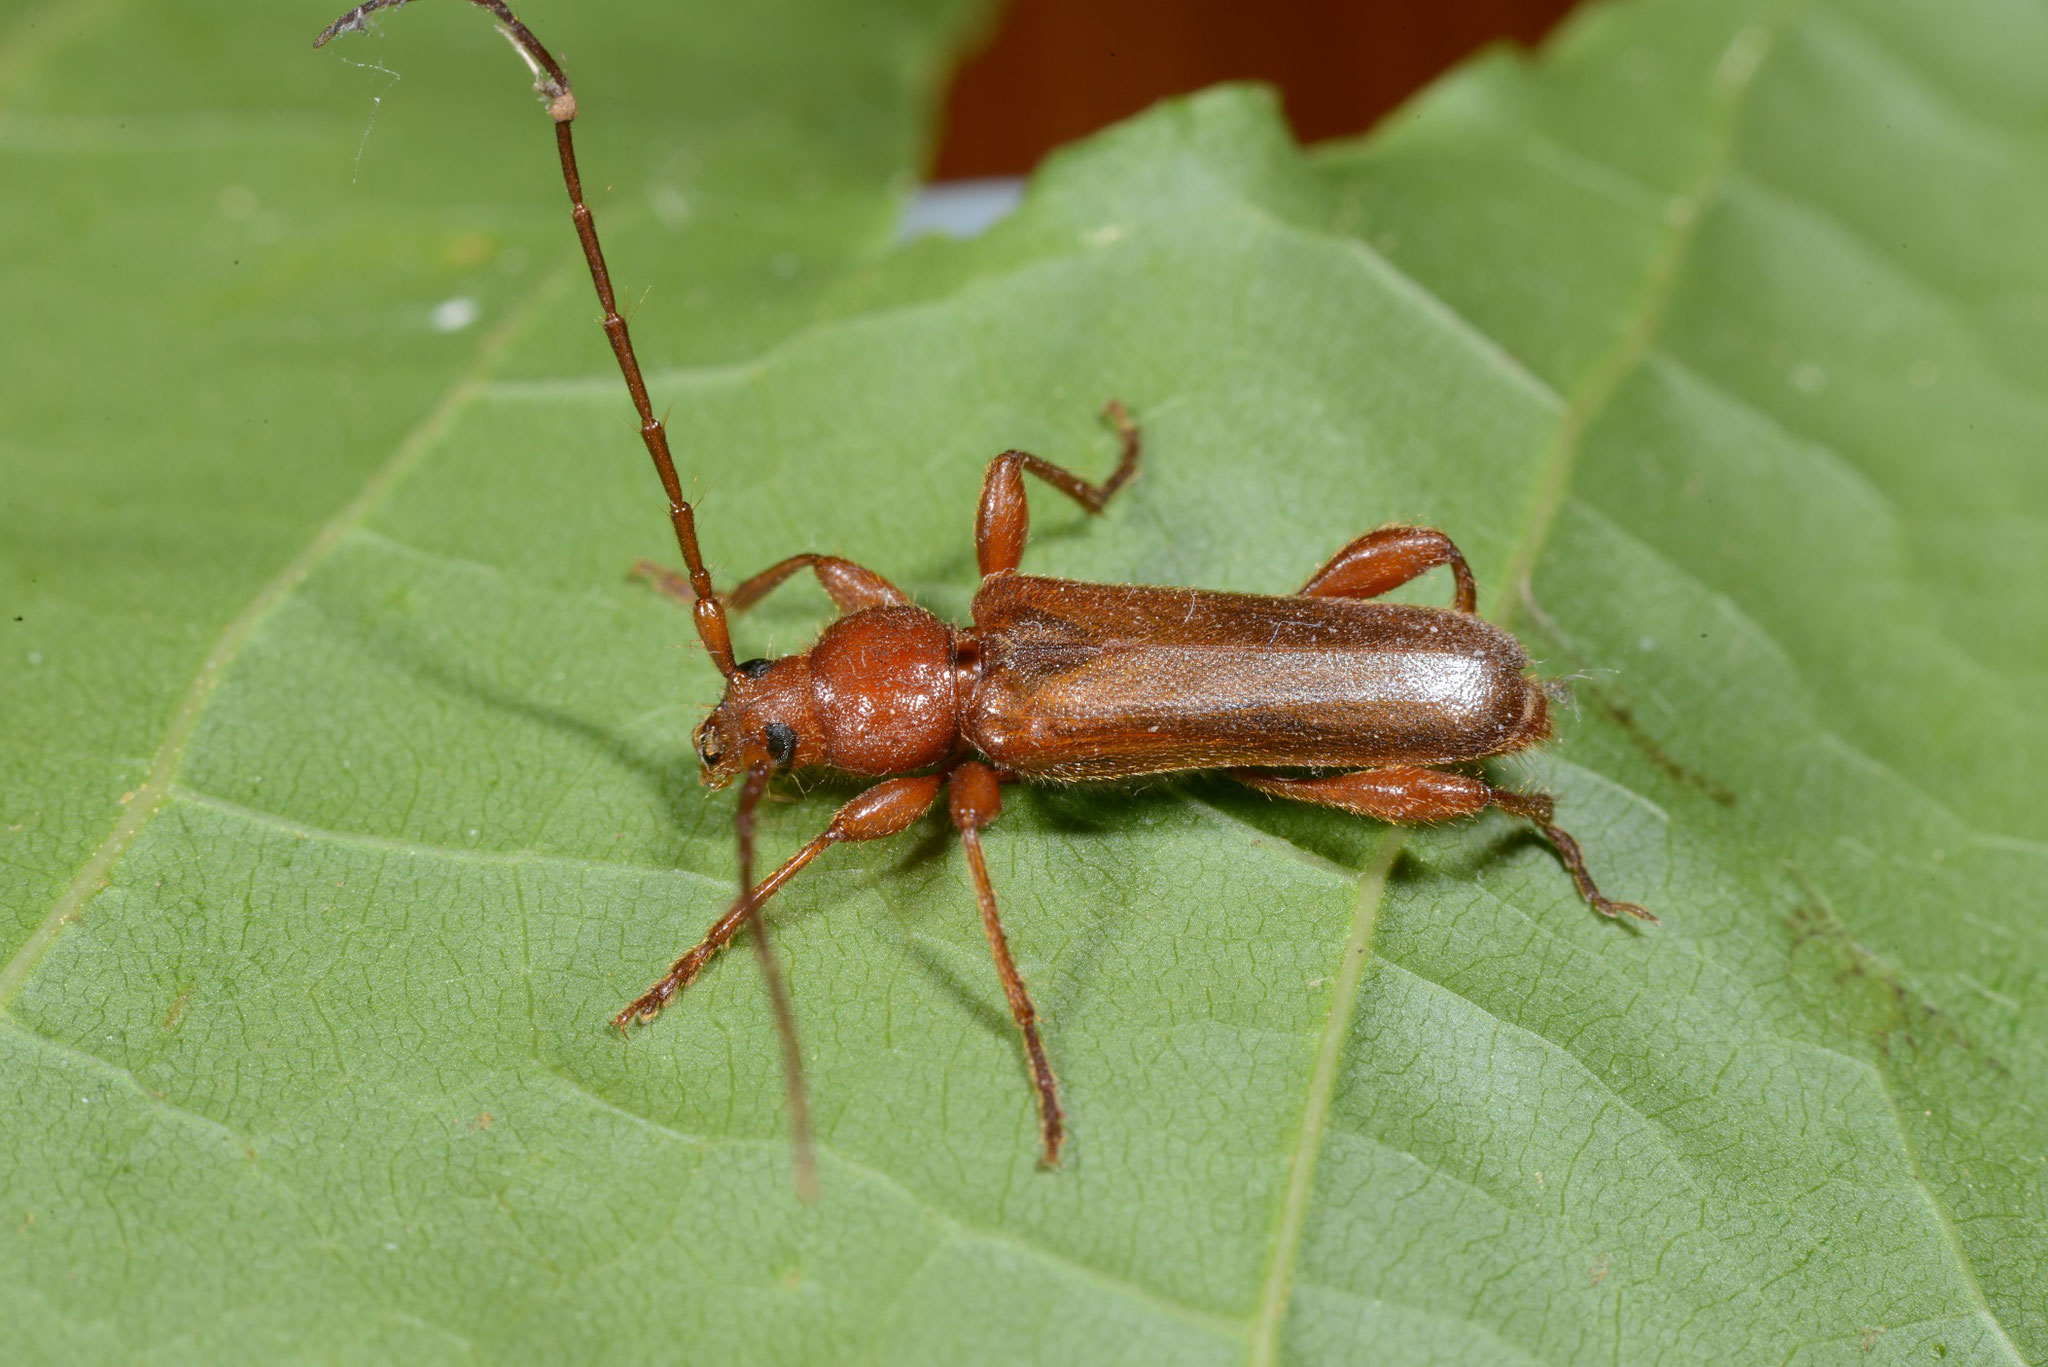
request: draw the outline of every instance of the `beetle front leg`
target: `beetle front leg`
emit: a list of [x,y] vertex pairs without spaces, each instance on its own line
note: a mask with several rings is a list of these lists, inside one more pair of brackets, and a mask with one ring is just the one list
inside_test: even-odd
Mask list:
[[1141,448],[1140,430],[1119,401],[1112,399],[1104,406],[1103,415],[1117,430],[1122,444],[1119,465],[1101,485],[1092,484],[1072,472],[1026,452],[1011,449],[998,456],[987,469],[974,537],[981,576],[1017,569],[1028,535],[1028,503],[1023,477],[1028,472],[1078,502],[1090,515],[1100,513],[1108,500],[1136,474]]
[[1359,537],[1338,553],[1297,592],[1303,596],[1370,599],[1384,594],[1439,566],[1450,566],[1455,580],[1455,610],[1471,614],[1476,608],[1476,587],[1465,557],[1444,533],[1432,528],[1395,526],[1382,528]]
[[673,964],[667,974],[613,1018],[612,1024],[624,1033],[630,1025],[650,1021],[697,976],[707,962],[732,939],[751,914],[758,914],[762,904],[831,844],[884,838],[902,832],[923,815],[935,801],[944,779],[938,775],[920,775],[887,780],[873,786],[843,806],[825,831],[814,838],[756,886],[751,897],[740,900],[710,927],[703,939]]
[[1469,815],[1493,806],[1535,824],[1557,852],[1581,896],[1595,911],[1612,918],[1624,915],[1656,924],[1658,917],[1640,905],[1609,899],[1601,893],[1587,869],[1578,841],[1553,823],[1555,801],[1547,795],[1517,793],[1497,788],[1473,777],[1414,766],[1392,767],[1313,777],[1284,777],[1253,769],[1229,769],[1229,776],[1268,795],[1330,807],[1394,823],[1415,824]]
[[[868,608],[909,604],[908,596],[876,572],[842,558],[803,552],[780,561],[719,596],[732,612],[745,611],[799,571],[809,568],[842,614],[848,614]],[[648,582],[657,592],[688,606],[696,600],[688,576],[645,559],[635,562],[631,574]]]
[[1008,947],[979,838],[979,830],[992,822],[1001,811],[998,774],[983,764],[967,760],[948,775],[950,814],[963,842],[985,930],[1012,1015],[1020,1031],[1037,1095],[1043,1158],[1047,1166],[1057,1166],[1064,1133],[1063,1117],[1056,1080],[1037,1028],[1035,1008]]

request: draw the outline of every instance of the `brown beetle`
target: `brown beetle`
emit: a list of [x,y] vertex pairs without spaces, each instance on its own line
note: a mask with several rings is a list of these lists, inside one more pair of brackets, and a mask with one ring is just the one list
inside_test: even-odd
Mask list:
[[[1027,473],[1095,513],[1138,472],[1140,431],[1115,400],[1104,411],[1121,436],[1121,461],[1101,485],[1020,450],[998,455],[987,472],[974,535],[981,580],[966,629],[944,624],[875,572],[836,557],[805,553],[785,559],[722,595],[714,591],[659,420],[655,418],[582,193],[570,133],[577,104],[562,68],[500,0],[471,0],[492,12],[531,67],[555,123],[561,167],[610,340],[664,488],[686,573],[639,567],[662,590],[692,605],[696,627],[728,690],[694,734],[707,785],[744,780],[735,818],[741,875],[736,903],[650,989],[613,1018],[620,1030],[656,1016],[790,879],[832,844],[895,836],[924,816],[943,791],[964,848],[986,932],[1035,1082],[1044,1161],[1056,1164],[1065,1131],[1056,1082],[1000,922],[979,833],[1000,814],[1003,782],[1096,780],[1215,768],[1262,792],[1393,822],[1431,822],[1496,807],[1538,825],[1595,911],[1656,921],[1644,907],[1605,898],[1591,879],[1576,840],[1552,823],[1552,798],[1497,789],[1476,776],[1441,769],[1525,749],[1549,737],[1546,697],[1516,639],[1475,615],[1476,588],[1463,555],[1440,530],[1392,526],[1359,536],[1288,597],[1085,583],[1018,574],[1028,530]],[[773,773],[811,767],[880,780],[842,807],[828,827],[758,884],[752,882],[754,813]],[[727,620],[804,570],[814,575],[842,614],[806,653],[737,663]],[[1436,567],[1448,567],[1457,586],[1451,610],[1370,601]],[[785,995],[769,961],[800,1150],[806,1142],[798,1056]],[[329,26],[320,43],[408,0],[370,0]]]

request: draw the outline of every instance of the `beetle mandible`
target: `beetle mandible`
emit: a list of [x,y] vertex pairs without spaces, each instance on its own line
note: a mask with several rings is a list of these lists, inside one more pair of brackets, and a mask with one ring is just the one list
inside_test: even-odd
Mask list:
[[[1027,474],[1097,514],[1139,469],[1140,430],[1116,400],[1103,409],[1122,443],[1117,468],[1099,484],[1024,451],[1004,451],[988,467],[974,532],[980,579],[967,628],[945,624],[876,572],[834,556],[806,553],[781,560],[723,595],[714,590],[660,421],[655,416],[581,188],[570,129],[578,108],[567,74],[502,0],[470,0],[491,13],[533,71],[555,127],[561,169],[608,336],[665,493],[685,573],[641,567],[661,590],[691,604],[696,629],[727,690],[693,736],[706,785],[742,784],[735,817],[741,879],[735,903],[656,983],[613,1018],[621,1032],[658,1015],[786,883],[831,845],[899,835],[945,796],[1035,1090],[1044,1162],[1056,1165],[1065,1132],[1059,1093],[1029,994],[1009,952],[980,837],[1000,813],[1003,783],[1104,780],[1189,770],[1218,770],[1262,793],[1398,823],[1430,822],[1497,808],[1533,823],[1553,846],[1584,900],[1604,916],[1657,920],[1646,908],[1602,895],[1575,840],[1555,824],[1549,795],[1509,791],[1445,768],[1533,747],[1550,736],[1546,696],[1519,641],[1476,615],[1476,586],[1463,555],[1442,531],[1388,526],[1354,539],[1289,596],[1075,582],[1018,573],[1028,533]],[[753,816],[772,776],[803,768],[878,780],[842,807],[830,824],[759,883],[753,882]],[[778,659],[736,660],[727,619],[802,572],[813,574],[841,614],[808,651]],[[1435,568],[1448,568],[1456,583],[1452,609],[1371,601]],[[801,1089],[787,1005],[769,962],[799,1132]],[[317,46],[408,0],[367,0],[321,33]]]

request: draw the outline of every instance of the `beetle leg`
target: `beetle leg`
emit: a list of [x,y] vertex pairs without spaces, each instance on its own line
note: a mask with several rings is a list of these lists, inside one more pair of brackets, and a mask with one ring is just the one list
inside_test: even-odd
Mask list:
[[755,887],[751,897],[740,900],[710,927],[702,940],[674,963],[667,974],[613,1018],[612,1024],[623,1033],[630,1024],[649,1021],[696,977],[710,958],[728,943],[753,912],[831,844],[885,838],[908,828],[932,806],[945,779],[940,775],[919,775],[892,779],[874,785],[843,806],[825,831],[810,841]]
[[997,773],[984,765],[970,760],[956,767],[948,777],[950,814],[964,845],[984,926],[1011,1012],[1021,1033],[1036,1090],[1044,1161],[1048,1166],[1057,1166],[1064,1131],[1056,1081],[1037,1029],[1035,1009],[1008,948],[980,841],[979,830],[994,820],[1001,810]]
[[1477,778],[1414,766],[1391,767],[1312,777],[1284,777],[1253,769],[1228,769],[1230,777],[1269,795],[1331,807],[1395,823],[1429,822],[1472,814],[1492,806],[1532,822],[1555,848],[1581,896],[1594,910],[1607,917],[1627,916],[1654,923],[1659,919],[1640,905],[1605,898],[1592,879],[1576,839],[1553,823],[1554,801],[1547,795],[1517,793],[1496,788]]
[[[731,612],[750,608],[800,570],[810,569],[843,615],[873,607],[909,604],[908,596],[874,571],[838,557],[805,553],[786,558],[719,596]],[[635,562],[631,574],[649,583],[658,593],[687,605],[696,602],[688,576],[645,559]]]
[[1101,512],[1108,500],[1136,474],[1141,449],[1140,430],[1119,401],[1112,399],[1104,406],[1103,415],[1117,430],[1122,445],[1119,464],[1103,484],[1092,484],[1072,472],[1026,452],[1011,449],[996,457],[987,470],[975,531],[978,565],[983,576],[1017,569],[1028,535],[1029,513],[1023,475],[1029,472],[1074,500],[1092,515]]
[[1454,607],[1464,613],[1476,611],[1476,586],[1464,556],[1445,534],[1433,528],[1394,526],[1367,533],[1343,548],[1298,591],[1300,595],[1368,599],[1384,594],[1439,566],[1450,566],[1456,582]]

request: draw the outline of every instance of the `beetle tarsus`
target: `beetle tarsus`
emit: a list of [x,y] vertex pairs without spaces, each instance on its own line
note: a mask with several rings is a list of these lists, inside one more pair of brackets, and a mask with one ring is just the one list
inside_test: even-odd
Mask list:
[[696,597],[687,574],[668,568],[653,560],[644,558],[634,562],[629,571],[628,578],[645,582],[657,594],[689,606],[694,606]]
[[1587,869],[1581,849],[1575,838],[1557,826],[1538,822],[1539,829],[1556,850],[1583,899],[1599,914],[1617,920],[1625,916],[1652,924],[1660,924],[1659,918],[1647,909],[1637,904],[1612,900],[1601,893]]
[[1593,902],[1594,909],[1604,915],[1617,919],[1624,915],[1652,924],[1661,924],[1659,918],[1653,913],[1638,904],[1615,901],[1602,897]]
[[685,972],[685,961],[680,961],[666,975],[612,1018],[612,1024],[623,1034],[630,1035],[631,1027],[651,1023],[694,976],[694,967]]

